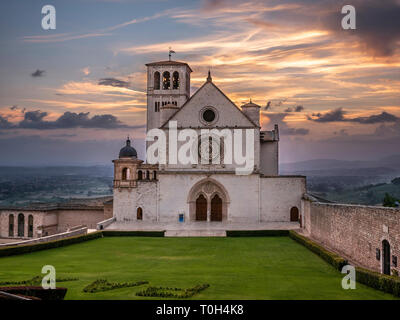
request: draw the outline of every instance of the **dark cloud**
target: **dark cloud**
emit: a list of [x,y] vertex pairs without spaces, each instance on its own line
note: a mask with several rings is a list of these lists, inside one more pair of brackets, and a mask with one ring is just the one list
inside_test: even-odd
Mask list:
[[326,114],[318,113],[313,113],[312,116],[307,116],[308,120],[311,120],[317,122],[329,122],[346,121],[344,117],[345,111],[344,112],[342,108],[337,108],[337,109],[324,113]]
[[9,129],[13,127],[13,124],[10,122],[4,117],[0,115],[0,130],[3,129]]
[[31,76],[34,77],[41,77],[45,75],[45,70],[43,70],[37,69],[35,72],[31,73]]
[[400,118],[387,112],[383,112],[379,114],[365,117],[345,118],[344,116],[347,112],[340,108],[336,109],[325,113],[324,114],[320,113],[314,113],[310,116],[307,116],[308,120],[319,122],[353,122],[363,124],[387,123],[400,121]]
[[280,134],[290,136],[303,136],[309,134],[309,129],[303,128],[293,128],[288,126],[284,120],[287,115],[287,113],[266,113],[266,115],[269,119],[270,120],[270,124],[275,125],[273,124],[278,124]]
[[301,105],[297,105],[299,106],[289,107],[284,111],[287,112],[300,112],[304,110],[304,107]]
[[119,128],[132,128],[130,129],[144,128],[144,125],[133,126],[129,126],[123,123],[114,116],[110,114],[89,116],[89,112],[83,113],[66,112],[54,121],[46,121],[45,118],[49,113],[37,110],[35,111],[29,111],[24,114],[24,119],[16,124],[10,123],[5,117],[0,116],[0,129],[36,129],[40,130],[57,129],[84,128],[114,129]]
[[[397,47],[397,43],[400,39],[400,2],[396,0],[354,0],[350,3],[344,2],[340,2],[331,9],[333,9],[324,20],[324,25],[334,32],[342,36],[354,36],[358,38],[363,45],[377,56],[390,56],[394,54]],[[356,10],[356,30],[343,30],[341,26],[341,21],[344,16],[341,12],[341,7],[349,3],[354,6]]]
[[116,87],[121,87],[128,88],[129,86],[129,82],[124,81],[114,78],[102,78],[104,79],[100,79],[98,83],[100,85],[104,85]]

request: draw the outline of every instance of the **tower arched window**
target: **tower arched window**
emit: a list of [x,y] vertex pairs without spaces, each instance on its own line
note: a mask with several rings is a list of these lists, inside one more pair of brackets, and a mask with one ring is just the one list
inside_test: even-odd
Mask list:
[[33,237],[33,215],[29,215],[28,220],[28,237]]
[[179,78],[179,74],[176,70],[173,74],[173,79],[172,77],[173,85],[173,89],[179,89],[180,80]]
[[159,90],[160,88],[160,74],[157,70],[154,74],[154,90]]
[[141,180],[143,179],[143,173],[140,169],[138,172],[138,178],[136,179]]
[[163,89],[166,90],[170,89],[171,85],[170,77],[170,73],[167,71],[166,70],[163,74]]
[[12,214],[10,215],[9,216],[9,237],[13,237],[14,235],[14,215]]
[[130,178],[130,172],[129,168],[123,168],[122,173],[122,180],[129,180]]

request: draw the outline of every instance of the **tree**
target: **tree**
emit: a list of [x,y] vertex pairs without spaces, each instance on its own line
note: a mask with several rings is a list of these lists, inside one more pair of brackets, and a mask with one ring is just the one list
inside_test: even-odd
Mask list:
[[397,205],[398,200],[392,196],[388,193],[385,193],[385,196],[383,200],[383,206],[388,207],[396,207]]
[[396,177],[398,178],[395,178],[392,180],[391,181],[392,184],[400,186],[400,177]]

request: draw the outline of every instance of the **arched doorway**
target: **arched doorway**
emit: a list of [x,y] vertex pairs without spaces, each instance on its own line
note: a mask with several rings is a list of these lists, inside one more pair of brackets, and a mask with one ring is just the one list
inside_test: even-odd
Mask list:
[[199,181],[193,185],[188,194],[187,198],[187,202],[189,206],[189,221],[227,221],[230,201],[228,193],[225,187],[217,180],[210,178],[206,178]]
[[9,237],[14,237],[14,215],[12,214],[10,215],[9,216]]
[[28,237],[33,237],[33,215],[29,215],[28,220]]
[[199,221],[206,221],[207,219],[207,201],[203,194],[200,194],[196,200],[196,220]]
[[295,222],[299,221],[299,209],[296,207],[292,207],[290,211],[290,220],[291,222]]
[[384,274],[389,275],[390,275],[390,261],[391,255],[390,250],[390,245],[388,241],[387,240],[383,240],[382,243],[382,251],[383,255],[382,264],[382,270]]
[[222,200],[217,194],[212,198],[211,203],[211,221],[222,221]]
[[24,216],[21,212],[18,216],[18,236],[20,237],[24,237],[24,231],[25,225],[24,220]]
[[137,208],[137,220],[143,220],[143,211],[141,207]]

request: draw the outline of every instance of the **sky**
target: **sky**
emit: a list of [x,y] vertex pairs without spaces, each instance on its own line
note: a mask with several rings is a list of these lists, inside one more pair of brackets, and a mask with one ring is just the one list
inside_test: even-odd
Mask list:
[[[262,106],[261,119],[263,129],[268,130],[280,124],[280,162],[291,162],[315,159],[372,160],[400,152],[400,0],[358,0],[344,1],[322,0],[272,0],[256,1],[230,0],[178,1],[156,0],[20,0],[0,2],[0,165],[22,165],[111,164],[129,134],[142,159],[144,154],[146,107],[146,63],[168,59],[169,46],[175,51],[174,60],[187,62],[193,70],[191,85],[192,94],[203,84],[210,69],[215,84],[239,107],[250,100]],[[352,4],[356,10],[356,30],[344,30],[341,26],[342,6]],[[49,4],[56,8],[56,30],[44,30],[41,26],[43,6]]]

